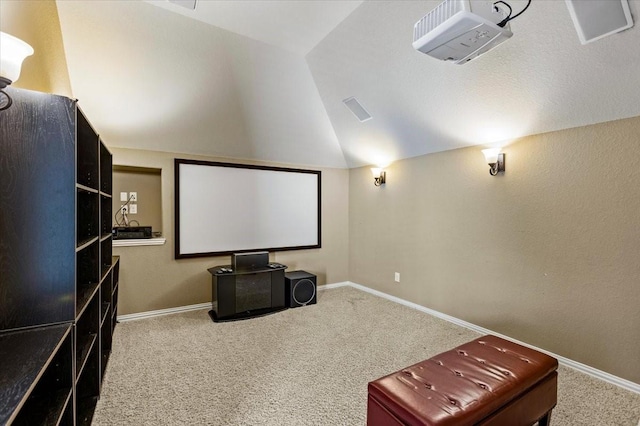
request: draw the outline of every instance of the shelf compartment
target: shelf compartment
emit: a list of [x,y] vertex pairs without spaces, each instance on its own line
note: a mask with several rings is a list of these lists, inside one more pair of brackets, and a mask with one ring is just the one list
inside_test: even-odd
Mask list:
[[106,372],[106,367],[108,363],[108,361],[110,357],[111,350],[104,350],[102,351],[101,364],[101,387],[104,380],[104,376]]
[[29,399],[12,425],[16,426],[43,425],[41,426],[73,425],[73,418],[69,423],[67,412],[73,403],[71,400],[72,392],[72,388],[62,389],[51,392],[45,395],[41,395],[32,399]]
[[99,221],[99,196],[97,193],[85,191],[84,189],[78,188],[76,197],[77,209],[76,231],[77,237],[77,246],[79,246],[85,241],[100,236]]
[[[73,404],[71,397],[73,389],[73,353],[71,325],[47,327],[16,333],[12,336],[8,336],[10,340],[1,342],[8,348],[14,349],[18,347],[29,349],[34,349],[40,352],[40,348],[34,348],[29,342],[40,344],[47,341],[51,343],[58,341],[60,345],[50,353],[50,362],[44,366],[40,376],[34,375],[36,382],[31,391],[14,420],[13,425],[23,425],[40,424],[44,425],[73,424],[73,420],[71,416],[71,423],[67,423],[65,414],[71,404],[71,409]],[[22,364],[14,368],[6,362],[1,363],[8,371],[13,370],[21,375],[19,382],[25,386],[35,381],[29,379],[29,375],[22,376],[25,372],[23,363],[26,358],[21,356],[14,359]],[[51,351],[51,346],[45,345],[46,350],[42,352],[43,357],[47,349]],[[2,413],[0,413],[0,423],[4,424]],[[10,393],[13,393],[19,389],[12,389]],[[11,383],[11,379],[6,382]],[[14,341],[10,339],[18,339]]]
[[99,243],[97,240],[76,254],[76,318],[80,315],[84,309],[87,303],[95,293],[99,285]]
[[77,375],[77,381],[82,374],[85,368],[89,362],[89,356],[96,345],[97,339],[97,334],[83,335],[81,340],[80,338],[77,343],[76,354],[77,359],[76,363]]
[[97,337],[99,332],[100,312],[99,299],[96,291],[84,310],[76,321],[76,371],[77,373],[76,382],[82,374],[83,369],[86,369],[86,365],[91,362],[89,354],[97,347]]
[[110,310],[111,304],[107,302],[102,302],[101,305],[101,323],[100,321],[101,328],[105,322],[106,318],[110,318]]
[[102,141],[100,141],[100,191],[108,194],[112,194],[112,156],[111,154]]
[[112,309],[112,313],[111,330],[111,334],[113,335],[115,328],[117,324],[117,305],[114,305]]
[[77,309],[78,315],[82,315],[90,300],[96,293],[98,289],[98,285],[96,284],[91,287],[84,287],[78,292],[77,299]]
[[94,237],[87,240],[81,241],[78,245],[76,249],[76,253],[81,251],[83,250],[95,242],[98,241],[98,237]]
[[109,270],[108,274],[102,279],[101,284],[101,297],[102,303],[111,303],[112,299],[112,287],[113,271]]
[[99,188],[98,140],[98,136],[85,117],[80,108],[76,108],[76,124],[77,154],[76,169],[77,183],[95,189]]
[[113,290],[115,290],[112,294],[112,299],[111,303],[114,311],[118,304],[118,286]]
[[105,317],[101,326],[101,361],[100,365],[101,379],[101,387],[102,385],[102,379],[104,376],[109,357],[112,349],[112,330],[113,332],[112,323],[111,310],[109,310],[107,316]]
[[113,256],[112,258],[113,272],[113,288],[115,289],[116,286],[119,281],[119,270],[120,264],[119,259],[120,261],[120,256]]
[[99,380],[99,355],[100,355],[97,344],[92,347],[85,367],[77,381],[76,390],[76,406],[77,410],[76,425],[90,425],[92,420],[99,394],[100,387]]
[[65,409],[60,420],[59,425],[64,426],[74,426],[75,424],[74,420],[75,416],[75,411],[73,393],[72,393]]
[[87,397],[82,399],[77,402],[77,417],[76,424],[79,426],[90,426],[95,410],[98,399],[98,396],[93,397]]
[[101,222],[100,231],[102,236],[111,235],[112,231],[112,225],[113,221],[112,214],[112,198],[101,194],[100,196],[101,208]]
[[101,278],[105,276],[108,272],[109,273],[112,267],[112,241],[110,237],[100,242],[101,254],[100,253],[101,261]]

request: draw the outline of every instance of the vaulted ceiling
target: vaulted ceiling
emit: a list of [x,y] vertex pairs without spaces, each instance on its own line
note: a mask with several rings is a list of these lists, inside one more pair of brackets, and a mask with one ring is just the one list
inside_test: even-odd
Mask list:
[[[412,25],[441,1],[199,1],[195,12],[162,0],[144,1],[56,1],[72,90],[84,110],[109,146],[190,153],[329,167],[348,167],[388,163],[398,159],[479,144],[506,144],[522,136],[640,115],[640,34],[636,27],[584,46],[580,43],[564,1],[533,1],[527,12],[511,22],[513,37],[492,51],[462,66],[440,62],[411,48]],[[360,123],[341,101],[354,95],[374,118]],[[516,12],[526,3],[522,0],[508,0]],[[637,16],[640,0],[630,0],[631,12]]]

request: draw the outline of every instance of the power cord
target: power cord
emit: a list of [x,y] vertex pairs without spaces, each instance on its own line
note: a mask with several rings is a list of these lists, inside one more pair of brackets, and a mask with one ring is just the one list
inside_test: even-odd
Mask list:
[[511,16],[512,10],[511,6],[505,2],[501,0],[500,0],[493,3],[495,5],[499,4],[503,4],[507,6],[509,8],[509,12],[508,16],[499,23],[497,24],[499,27],[503,27],[510,21],[516,18],[526,11],[530,5],[532,0],[528,0],[527,4],[520,12],[513,16]]
[[132,200],[133,196],[130,196],[124,205],[121,206],[117,211],[114,216],[114,220],[117,226],[129,226],[129,221],[126,215],[123,210],[126,206],[127,207]]
[[[495,7],[495,5],[500,4],[504,4],[509,10],[508,16],[504,19],[509,19],[512,13],[512,9],[510,5],[507,3],[501,0],[500,0],[493,3]],[[496,6],[496,11],[499,11],[499,8]],[[506,26],[506,23],[505,24]]]

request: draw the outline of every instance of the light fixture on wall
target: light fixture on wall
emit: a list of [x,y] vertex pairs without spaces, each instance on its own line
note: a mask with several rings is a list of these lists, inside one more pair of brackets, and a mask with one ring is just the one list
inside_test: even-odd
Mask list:
[[500,152],[502,148],[491,148],[482,150],[482,151],[490,168],[489,171],[492,176],[496,175],[500,172],[505,172],[505,154]]
[[8,94],[2,90],[2,89],[18,80],[23,62],[26,57],[31,55],[35,52],[30,45],[19,39],[4,32],[0,32],[0,110],[8,109],[11,105],[12,101]]
[[374,185],[376,186],[380,186],[386,183],[386,172],[381,168],[371,168],[371,171],[373,175],[374,179]]

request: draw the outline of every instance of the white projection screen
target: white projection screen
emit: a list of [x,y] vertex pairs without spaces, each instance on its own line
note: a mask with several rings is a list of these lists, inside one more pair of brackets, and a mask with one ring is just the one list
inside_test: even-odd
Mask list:
[[277,251],[316,248],[321,248],[321,220],[320,216],[321,172],[309,170],[175,159],[175,258],[182,258],[212,256],[241,252],[260,251]]

